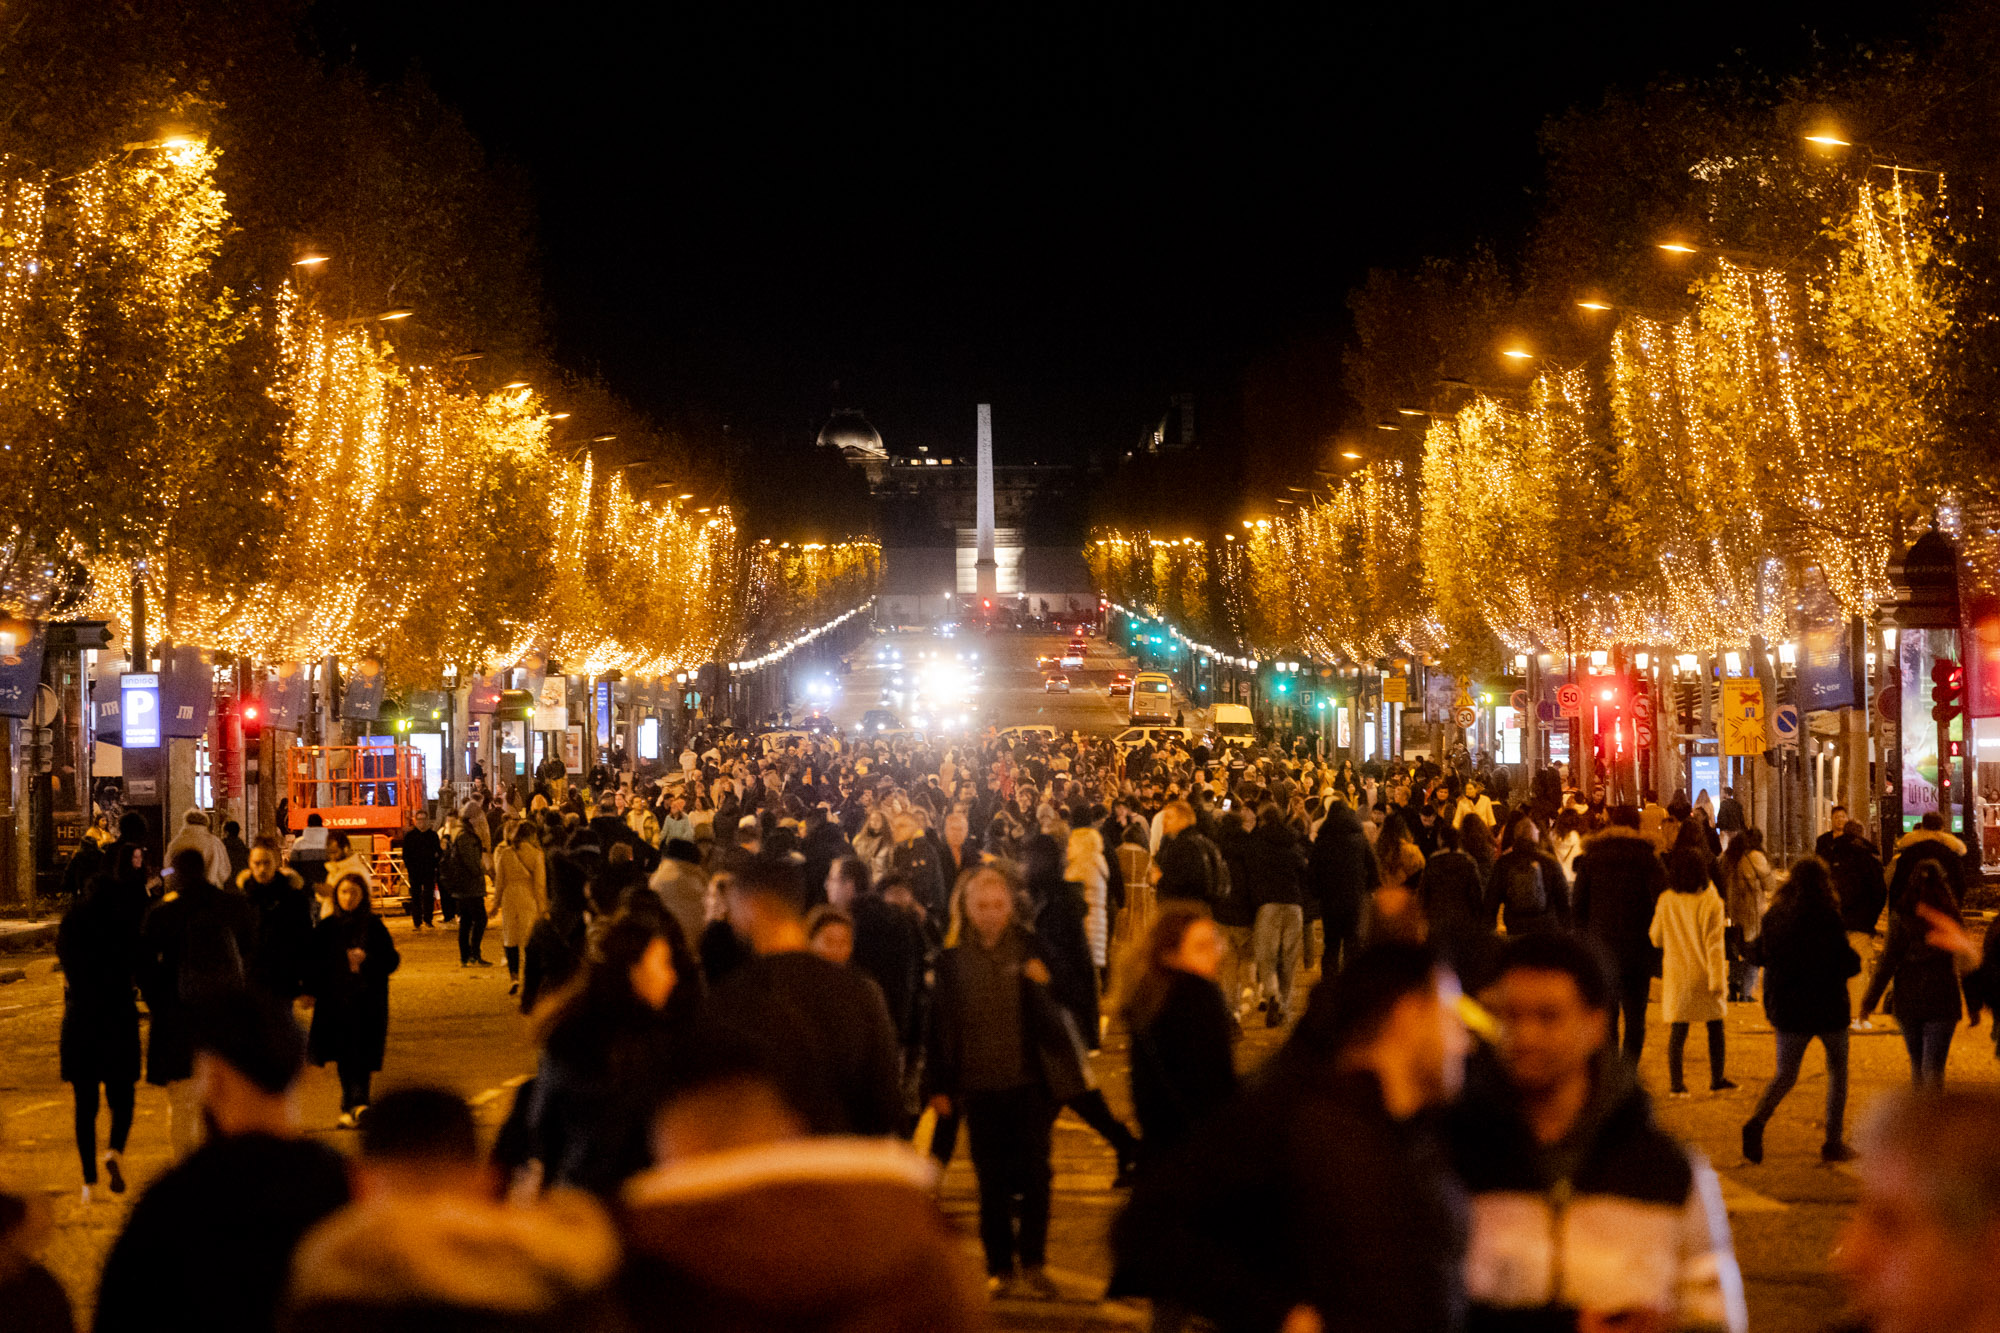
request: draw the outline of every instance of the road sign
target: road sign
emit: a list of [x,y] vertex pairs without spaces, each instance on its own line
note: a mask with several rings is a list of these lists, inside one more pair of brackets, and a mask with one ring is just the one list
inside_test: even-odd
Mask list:
[[1645,747],[1651,747],[1654,743],[1655,737],[1653,724],[1650,719],[1642,716],[1635,719],[1634,725],[1636,744]]
[[1543,723],[1553,723],[1558,717],[1557,705],[1543,699],[1536,704],[1536,712],[1539,721]]
[[1454,720],[1457,725],[1464,729],[1470,729],[1476,724],[1476,712],[1471,706],[1462,706],[1455,709]]
[[1385,702],[1404,704],[1409,703],[1409,679],[1401,674],[1385,675],[1382,681],[1382,697]]
[[1518,713],[1523,713],[1527,710],[1529,697],[1526,689],[1516,689],[1511,693],[1509,701],[1511,707]]
[[1764,698],[1760,682],[1754,678],[1725,678],[1721,683],[1723,753],[1729,755],[1761,754],[1765,750],[1764,719]]
[[1796,748],[1799,741],[1800,718],[1798,709],[1795,705],[1786,704],[1778,707],[1773,715],[1773,726],[1778,746],[1782,748]]
[[1562,718],[1580,718],[1582,697],[1580,687],[1574,683],[1565,683],[1559,687],[1557,695],[1559,714]]

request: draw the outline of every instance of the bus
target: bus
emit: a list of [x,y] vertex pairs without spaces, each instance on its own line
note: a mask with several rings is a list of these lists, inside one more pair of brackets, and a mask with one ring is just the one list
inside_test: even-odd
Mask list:
[[1165,673],[1151,672],[1139,672],[1133,677],[1129,708],[1129,722],[1136,723],[1146,720],[1169,720],[1173,713],[1172,681]]

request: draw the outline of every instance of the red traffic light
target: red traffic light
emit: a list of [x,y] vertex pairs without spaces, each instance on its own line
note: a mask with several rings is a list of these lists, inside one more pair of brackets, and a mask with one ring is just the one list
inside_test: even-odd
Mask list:
[[1964,710],[1965,679],[1964,669],[1961,663],[1947,659],[1940,659],[1934,663],[1931,673],[1933,681],[1933,719],[1940,728],[1948,727]]
[[242,708],[241,716],[245,723],[254,723],[259,719],[260,715],[259,705],[247,701]]
[[992,603],[989,599],[982,599],[982,608],[990,611]]

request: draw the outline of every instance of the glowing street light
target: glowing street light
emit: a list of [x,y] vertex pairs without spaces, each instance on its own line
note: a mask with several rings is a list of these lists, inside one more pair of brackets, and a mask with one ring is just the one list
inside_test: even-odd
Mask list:
[[504,392],[520,390],[524,390],[531,387],[529,382],[524,380],[518,380],[502,385],[500,391]]
[[1352,460],[1359,460],[1363,457],[1360,453],[1353,451],[1343,451],[1340,456],[1345,459]]
[[1805,136],[1805,141],[1829,148],[1842,148],[1852,146],[1851,142],[1840,135],[1832,129],[1822,129]]
[[328,262],[328,256],[316,253],[308,253],[294,260],[292,266],[297,267],[311,268]]
[[1512,360],[1521,361],[1533,359],[1534,353],[1520,348],[1507,348],[1502,351],[1502,355]]
[[1608,311],[1613,308],[1609,303],[1594,299],[1581,299],[1576,302],[1577,306],[1584,309],[1594,311]]
[[570,418],[572,414],[566,411],[551,413],[549,419],[553,421],[566,420]]
[[1697,247],[1682,241],[1672,240],[1658,243],[1656,247],[1668,253],[1681,254],[1692,254],[1697,252]]

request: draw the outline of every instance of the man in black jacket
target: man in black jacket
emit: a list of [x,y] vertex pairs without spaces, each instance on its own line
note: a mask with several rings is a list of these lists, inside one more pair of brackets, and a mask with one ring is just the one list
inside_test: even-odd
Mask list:
[[751,859],[736,869],[725,894],[730,923],[756,956],[733,970],[714,992],[707,1015],[722,1034],[762,1051],[784,1076],[786,1098],[804,1114],[813,1133],[879,1135],[897,1132],[904,1118],[899,1077],[899,1045],[881,988],[860,970],[836,965],[809,952],[803,921],[804,888],[796,865],[770,859]]
[[1629,805],[1618,805],[1609,810],[1610,825],[1589,839],[1574,864],[1575,882],[1572,889],[1572,916],[1577,928],[1600,943],[1616,965],[1616,994],[1624,1025],[1622,1050],[1635,1070],[1643,1048],[1646,1010],[1657,957],[1649,934],[1657,899],[1667,886],[1664,867],[1652,843],[1639,832],[1639,810]]
[[1358,948],[1364,905],[1380,881],[1380,872],[1359,815],[1336,794],[1313,842],[1307,869],[1308,887],[1318,900],[1325,933],[1325,968],[1331,972],[1337,954],[1350,955]]
[[429,810],[420,806],[415,815],[415,827],[404,835],[401,842],[403,860],[410,887],[409,913],[415,929],[433,927],[439,868],[442,857],[442,842],[432,826]]
[[137,1201],[102,1270],[95,1327],[101,1333],[148,1333],[165,1325],[227,1333],[269,1333],[288,1279],[293,1250],[306,1231],[349,1199],[346,1171],[339,1153],[298,1136],[292,1090],[305,1061],[304,1041],[287,1007],[265,995],[240,992],[197,1004],[192,1041],[203,1110],[215,1134],[207,1144],[154,1181]]
[[1718,1180],[1709,1165],[1654,1124],[1648,1100],[1608,1040],[1613,994],[1602,959],[1586,940],[1552,931],[1511,939],[1494,990],[1494,1009],[1504,1035],[1495,1059],[1476,1062],[1450,1119],[1454,1163],[1472,1198],[1473,1234],[1465,1278],[1470,1303],[1467,1333],[1570,1333],[1579,1328],[1713,1329],[1744,1333],[1748,1317]]
[[1386,944],[1356,954],[1336,980],[1318,989],[1291,1039],[1251,1086],[1140,1177],[1131,1204],[1113,1228],[1117,1265],[1112,1294],[1137,1294],[1208,1317],[1224,1329],[1274,1329],[1302,1307],[1328,1327],[1359,1333],[1451,1333],[1464,1315],[1465,1204],[1432,1127],[1431,1112],[1457,1092],[1468,1042],[1457,1015],[1456,978],[1420,945]]

